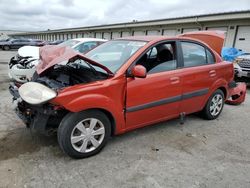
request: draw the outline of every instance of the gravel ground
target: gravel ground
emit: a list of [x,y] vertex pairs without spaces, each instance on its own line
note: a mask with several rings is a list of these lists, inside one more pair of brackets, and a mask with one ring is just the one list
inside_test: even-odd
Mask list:
[[14,113],[12,109],[11,97],[7,90],[8,86],[7,66],[4,62],[12,56],[15,52],[8,52],[0,51],[0,149],[0,187],[107,187],[111,188],[122,187],[177,187],[194,188],[199,187],[224,188],[243,188],[250,187],[250,110],[250,89],[248,89],[246,102],[238,106],[233,106],[225,105],[224,111],[218,119],[213,121],[209,121],[203,120],[194,115],[188,116],[184,125],[180,125],[179,120],[173,120],[164,122],[112,138],[101,153],[93,157],[80,160],[74,160],[66,156],[59,148],[55,136],[48,137],[30,132],[17,117]]

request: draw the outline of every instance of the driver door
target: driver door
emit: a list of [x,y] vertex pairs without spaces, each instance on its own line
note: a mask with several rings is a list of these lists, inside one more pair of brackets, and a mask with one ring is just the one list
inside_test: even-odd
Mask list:
[[[144,66],[147,70],[147,78],[138,78],[128,77],[127,80],[126,112],[126,129],[132,129],[164,120],[179,116],[180,112],[181,90],[181,70],[177,69],[178,65],[177,54],[175,45],[175,42],[170,42],[159,45],[164,45],[163,47],[158,45],[153,47],[142,56],[136,63]],[[164,56],[164,52],[169,55]],[[170,54],[171,52],[172,56]]]

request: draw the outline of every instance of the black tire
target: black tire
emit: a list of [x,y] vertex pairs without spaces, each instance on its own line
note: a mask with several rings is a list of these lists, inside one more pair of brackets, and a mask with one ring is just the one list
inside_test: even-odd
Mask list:
[[3,46],[3,50],[7,50],[5,51],[10,50],[10,47],[6,45],[7,46]]
[[[89,157],[94,155],[100,152],[107,142],[111,134],[111,124],[108,118],[103,112],[96,110],[86,110],[88,111],[84,111],[77,113],[70,113],[65,116],[61,122],[59,126],[57,134],[58,140],[59,145],[62,150],[71,157],[74,158],[79,159]],[[86,121],[91,118],[99,120],[104,128],[105,133],[99,146],[94,149],[93,151],[85,152],[80,152],[75,149],[76,145],[71,143],[71,137],[75,130],[79,122]],[[89,146],[90,145],[92,144],[92,140],[88,140],[87,142]],[[83,144],[84,141],[78,141]],[[94,146],[93,144],[92,149]]]
[[[217,118],[221,113],[223,109],[224,105],[224,94],[222,90],[219,89],[215,91],[209,98],[204,108],[201,113],[203,118],[208,120],[212,120]],[[214,110],[213,109],[211,113],[210,107],[214,104],[212,100],[216,97],[214,96],[220,96],[222,100],[221,103],[220,110],[215,111],[216,113],[212,113],[214,112]]]

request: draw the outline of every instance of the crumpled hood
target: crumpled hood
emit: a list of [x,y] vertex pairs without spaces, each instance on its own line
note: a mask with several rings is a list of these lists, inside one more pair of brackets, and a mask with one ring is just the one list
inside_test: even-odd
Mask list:
[[18,49],[18,55],[22,57],[31,57],[35,59],[39,59],[39,48],[41,47],[31,46],[24,46]]
[[38,65],[36,70],[38,74],[40,74],[47,70],[55,65],[60,64],[67,64],[68,62],[72,62],[76,60],[77,59],[81,59],[91,64],[99,67],[105,70],[108,74],[112,75],[113,73],[106,67],[86,57],[70,48],[71,47],[63,46],[63,47],[55,45],[56,46],[45,46],[40,48],[40,62]]

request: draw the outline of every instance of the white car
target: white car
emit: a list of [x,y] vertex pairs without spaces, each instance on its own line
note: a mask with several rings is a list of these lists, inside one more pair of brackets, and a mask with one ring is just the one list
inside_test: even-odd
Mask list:
[[250,78],[250,53],[246,53],[248,54],[245,54],[238,56],[234,62],[234,64],[235,76],[239,78],[244,77],[246,77]]
[[[19,48],[17,55],[11,58],[9,64],[9,71],[8,76],[9,74],[10,79],[16,82],[24,83],[30,81],[36,69],[36,67],[39,63],[39,51],[40,47],[30,46],[26,46]],[[85,53],[89,51],[99,45],[107,41],[108,40],[93,38],[78,38],[74,39],[71,39],[57,45],[58,46],[67,46],[81,53]]]

